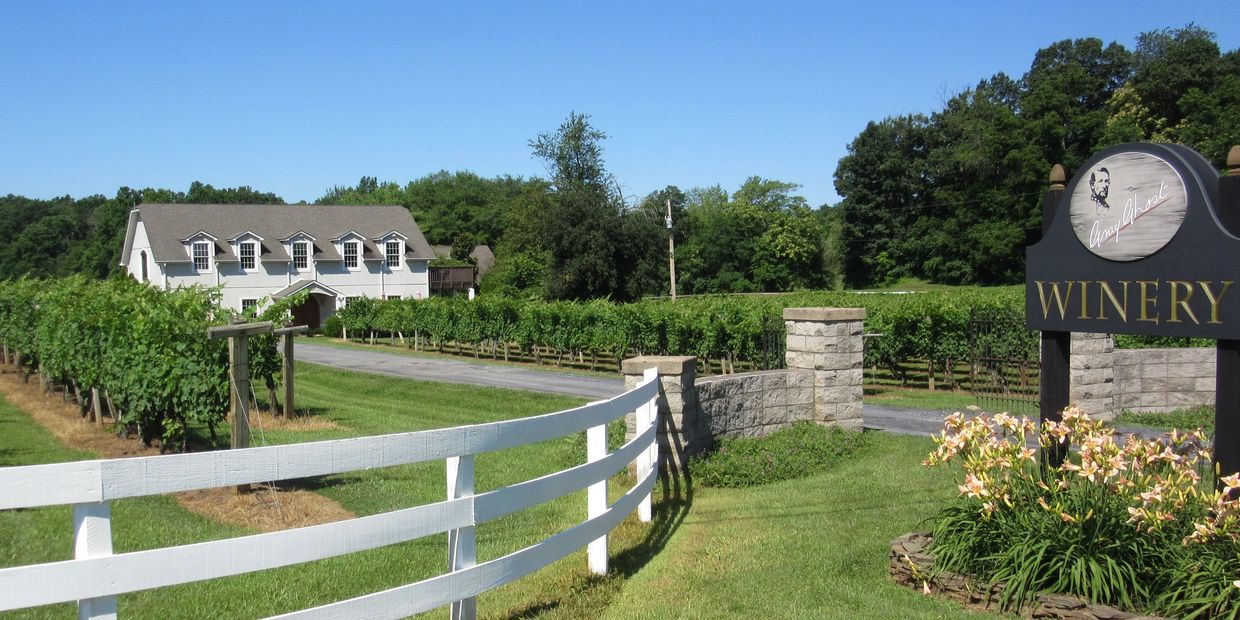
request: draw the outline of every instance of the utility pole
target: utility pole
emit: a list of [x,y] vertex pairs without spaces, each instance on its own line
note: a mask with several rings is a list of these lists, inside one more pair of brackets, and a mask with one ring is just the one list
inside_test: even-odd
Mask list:
[[666,225],[669,236],[669,266],[670,288],[670,295],[673,302],[676,298],[676,282],[675,255],[672,214],[670,198],[666,202],[667,207],[666,218]]

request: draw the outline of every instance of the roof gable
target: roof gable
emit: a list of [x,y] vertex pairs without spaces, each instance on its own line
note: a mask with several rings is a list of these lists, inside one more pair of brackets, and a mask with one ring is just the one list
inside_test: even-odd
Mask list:
[[195,232],[179,240],[183,243],[188,243],[200,238],[204,238],[211,241],[218,241],[217,237],[212,235],[204,230],[200,229]]
[[234,243],[244,238],[249,237],[256,239],[258,241],[264,241],[263,237],[249,230],[246,230],[237,234],[228,239],[228,243]]

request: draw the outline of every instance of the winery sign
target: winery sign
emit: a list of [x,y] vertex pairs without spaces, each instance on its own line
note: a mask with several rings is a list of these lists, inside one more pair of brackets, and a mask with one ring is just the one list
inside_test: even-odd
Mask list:
[[1240,340],[1240,240],[1225,229],[1218,218],[1218,172],[1192,149],[1176,145],[1139,143],[1122,145],[1101,151],[1085,163],[1070,182],[1042,240],[1026,250],[1026,318],[1030,329],[1063,332],[1104,332]]

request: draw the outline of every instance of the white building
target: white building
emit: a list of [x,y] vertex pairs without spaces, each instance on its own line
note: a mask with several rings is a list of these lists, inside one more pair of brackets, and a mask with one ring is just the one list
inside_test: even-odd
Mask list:
[[308,301],[294,310],[295,322],[316,327],[351,298],[426,298],[429,294],[428,263],[435,256],[408,210],[399,206],[142,204],[130,212],[121,264],[135,278],[163,289],[197,285],[222,288],[222,306],[240,310],[268,299],[278,299],[306,289],[310,294]]

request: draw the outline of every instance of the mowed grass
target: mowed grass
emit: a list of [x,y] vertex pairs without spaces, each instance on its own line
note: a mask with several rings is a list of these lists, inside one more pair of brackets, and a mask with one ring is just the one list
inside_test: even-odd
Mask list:
[[[344,599],[441,574],[446,570],[446,540],[442,534],[403,544],[292,567],[120,596],[119,613],[127,617],[260,617]],[[254,428],[254,445],[284,443],[418,430],[523,417],[565,409],[581,404],[583,399],[518,391],[417,382],[302,365],[297,368],[297,409],[334,420],[344,429],[312,432],[275,432]],[[445,499],[445,464],[436,462],[305,480],[301,484],[334,499],[356,514],[366,515]],[[123,552],[203,541],[254,533],[189,513],[167,496],[113,502],[115,551]],[[479,605],[482,616],[509,617],[534,609],[573,609],[580,604],[595,606],[616,586],[588,589],[583,550],[531,577],[481,597]],[[0,565],[9,566],[68,559],[72,556],[70,507],[0,512]],[[576,524],[586,517],[584,491],[478,527],[479,562],[514,551]],[[584,440],[576,435],[539,444],[480,456],[477,462],[477,489],[481,491],[535,477],[585,461]],[[64,449],[49,433],[6,403],[0,407],[0,465],[19,465],[93,458],[90,454]],[[620,552],[639,543],[648,527],[628,522],[616,534],[613,550]],[[76,614],[74,605],[58,605],[15,612],[14,617],[69,618]],[[613,483],[613,495],[622,491]]]
[[911,388],[883,387],[866,387],[864,397],[864,402],[893,408],[938,411],[949,413],[963,410],[968,406],[976,404],[976,399],[971,393],[964,391],[934,390]]
[[836,618],[911,619],[988,617],[898,586],[887,579],[889,541],[907,532],[928,528],[926,521],[956,492],[950,472],[923,468],[919,462],[933,447],[927,439],[876,434],[859,453],[823,473],[806,478],[744,489],[696,488],[692,494],[691,507],[663,551],[628,580],[622,592],[601,617],[619,620],[633,618]]
[[[612,574],[601,579],[587,576],[583,551],[525,578],[479,597],[480,616],[491,618],[713,618],[743,616],[789,618],[942,618],[975,617],[954,606],[893,585],[887,578],[887,545],[894,537],[919,528],[956,491],[949,472],[922,468],[919,461],[932,448],[928,440],[876,434],[863,450],[826,472],[802,479],[745,489],[701,488],[679,478],[656,491],[656,522],[650,527],[630,517],[612,534]],[[446,544],[442,536],[292,567],[121,596],[119,612],[123,617],[259,617],[330,602],[441,574],[446,568]],[[345,428],[304,433],[255,429],[255,443],[280,443],[414,430],[512,418],[559,410],[581,403],[579,399],[476,387],[422,383],[299,364],[297,409],[334,420]],[[442,462],[303,480],[302,485],[331,497],[360,516],[442,499],[446,490]],[[188,513],[169,497],[114,501],[114,536],[118,553],[252,533]],[[0,566],[71,558],[71,521],[68,506],[46,509],[0,512]],[[479,527],[479,561],[499,557],[576,524],[585,517],[583,492]],[[585,441],[575,436],[478,458],[478,490],[485,490],[582,462]],[[0,404],[0,466],[91,458],[59,446],[49,434],[6,404]],[[73,604],[17,612],[14,617],[73,618]],[[620,479],[611,484],[613,497],[632,481]],[[429,616],[446,617],[442,608]]]

